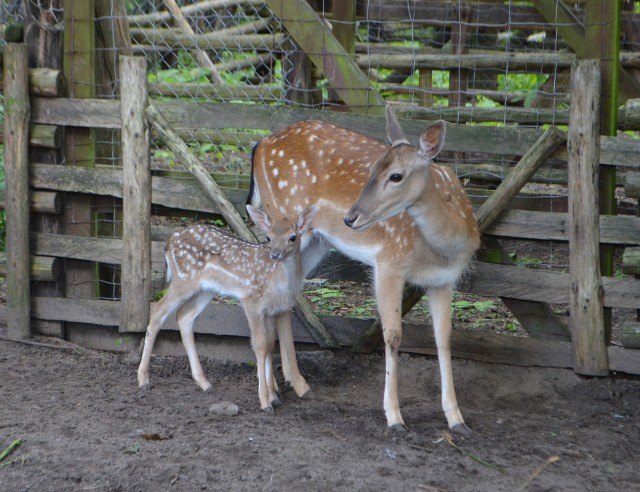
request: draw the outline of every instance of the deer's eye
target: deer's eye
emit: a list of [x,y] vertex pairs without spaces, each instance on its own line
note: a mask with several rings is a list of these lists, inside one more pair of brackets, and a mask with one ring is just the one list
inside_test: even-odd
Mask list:
[[391,182],[398,183],[403,180],[403,175],[400,173],[394,173],[389,176],[389,179]]
[[266,240],[267,242],[271,242],[271,238],[268,236],[266,236]]
[[295,242],[297,238],[298,237],[294,234],[290,236],[289,239],[290,242]]

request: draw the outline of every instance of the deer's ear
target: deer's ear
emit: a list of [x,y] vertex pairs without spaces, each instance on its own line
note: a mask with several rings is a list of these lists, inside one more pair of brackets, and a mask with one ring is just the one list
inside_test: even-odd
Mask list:
[[270,219],[266,213],[248,204],[247,203],[246,209],[253,221],[256,226],[265,232],[270,230],[272,224]]
[[312,205],[306,209],[302,212],[300,214],[297,221],[297,226],[300,233],[304,232],[310,227],[314,220],[317,213],[317,205]]
[[388,104],[386,107],[386,127],[387,137],[389,142],[393,147],[402,143],[409,143],[400,125],[394,112]]
[[446,125],[443,120],[439,120],[427,128],[420,138],[420,151],[421,157],[429,161],[439,154],[443,147],[445,139],[446,129]]

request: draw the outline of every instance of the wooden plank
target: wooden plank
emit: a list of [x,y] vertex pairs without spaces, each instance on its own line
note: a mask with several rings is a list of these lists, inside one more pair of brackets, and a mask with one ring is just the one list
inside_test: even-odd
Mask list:
[[[115,265],[122,264],[123,243],[121,239],[74,236],[44,233],[31,233],[31,240],[33,254],[91,261]],[[151,241],[151,256],[152,268],[157,271],[164,271],[164,251],[165,241]]]
[[[32,164],[30,168],[30,185],[34,188],[112,196],[122,198],[123,176],[122,170],[109,167],[84,168],[77,166],[62,166],[42,164]],[[164,177],[152,177],[152,204],[178,209],[209,213],[218,213],[218,209],[212,201],[207,197],[194,178],[171,179]],[[225,188],[225,192],[236,208],[242,209],[246,203],[247,191]]]
[[325,75],[331,86],[350,109],[352,111],[360,113],[383,115],[386,102],[355,63],[353,59],[336,38],[331,31],[305,0],[266,0],[269,7],[281,20],[289,34],[294,38],[296,42],[307,54],[316,67]]
[[[174,130],[200,128],[218,129],[225,128],[259,129],[274,132],[298,121],[309,119],[318,119],[356,130],[381,140],[386,140],[385,118],[371,115],[366,118],[356,114],[261,105],[248,105],[229,103],[200,103],[184,101],[156,101],[155,104]],[[449,122],[444,150],[486,154],[519,156],[524,155],[542,134],[542,130],[510,126],[496,127],[457,125]],[[119,101],[32,98],[32,121],[37,123],[112,128],[120,128]],[[627,167],[640,168],[640,140],[624,136],[612,137],[601,136],[601,146],[600,163]],[[401,123],[408,138],[416,141],[424,131],[426,123],[402,119]],[[566,149],[559,149],[551,158],[560,161],[567,161]]]
[[121,92],[122,144],[123,180],[123,252],[121,276],[122,302],[122,317],[119,325],[121,331],[138,332],[145,331],[149,322],[149,300],[151,296],[151,244],[150,235],[151,213],[151,192],[150,133],[145,114],[145,109],[148,103],[146,59],[132,56],[120,56],[120,73],[122,84],[126,89]]
[[34,297],[32,300],[32,311],[33,317],[43,320],[49,320],[76,323],[86,323],[95,325],[110,326],[118,326],[120,320],[121,310],[121,303],[118,301],[110,301],[94,299],[81,299],[65,298],[43,297]]
[[595,376],[608,374],[608,369],[599,254],[599,218],[597,198],[598,194],[597,182],[598,174],[600,123],[599,119],[600,103],[600,63],[596,60],[584,60],[573,64],[571,79],[571,121],[568,138],[569,166],[569,234],[570,306],[574,355],[574,368],[577,373]]
[[7,337],[16,340],[25,339],[31,337],[30,320],[31,316],[30,295],[30,265],[29,228],[30,220],[28,195],[28,136],[30,112],[30,106],[28,90],[28,49],[26,45],[9,43],[5,46],[4,75],[5,84],[4,93],[4,132],[5,136],[4,157],[6,188],[6,233],[7,267]]
[[[540,340],[488,333],[459,330],[453,330],[452,335],[452,353],[453,357],[518,366],[571,368],[573,364],[571,343]],[[36,298],[34,302],[34,312],[41,319],[53,319],[82,318],[84,322],[94,325],[113,326],[119,319],[119,302],[113,301]],[[249,337],[249,329],[241,306],[212,303],[202,313],[195,322],[194,329],[196,333],[222,336]],[[426,326],[403,323],[403,341],[399,350],[406,353],[436,355],[436,349],[431,327]],[[351,346],[372,320],[360,320],[325,316],[320,319],[331,334],[344,346]],[[624,349],[620,347],[609,347],[610,370],[633,374],[640,374],[640,358],[637,350]],[[293,334],[296,343],[315,343],[299,319],[293,318]],[[168,319],[162,330],[177,331],[178,327],[174,319]],[[2,307],[0,307],[0,320],[2,317]]]
[[480,231],[484,233],[509,206],[516,195],[535,173],[547,160],[559,146],[565,143],[566,135],[555,127],[549,127],[536,143],[531,147],[496,190],[475,213]]
[[[52,282],[57,280],[61,272],[61,262],[59,258],[56,258],[44,256],[33,255],[29,257],[30,269],[30,275],[31,281],[48,282]],[[6,253],[0,253],[0,276],[5,277],[7,276],[7,257]]]

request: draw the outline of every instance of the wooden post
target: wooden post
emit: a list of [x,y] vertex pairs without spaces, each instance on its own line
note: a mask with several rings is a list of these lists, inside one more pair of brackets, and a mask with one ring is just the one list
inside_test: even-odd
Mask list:
[[[74,0],[64,0],[64,72],[69,98],[95,98],[95,24],[94,20],[95,0],[78,1]],[[65,199],[64,228],[65,234],[84,236],[95,235],[94,210],[95,202],[92,196],[79,194],[67,194]],[[65,291],[67,297],[91,299],[96,297],[97,291],[96,265],[88,261],[65,259]],[[66,165],[91,167],[95,167],[95,130],[92,128],[66,127],[65,134],[64,154]]]
[[30,320],[30,276],[28,166],[28,134],[30,114],[30,105],[28,91],[28,50],[25,44],[10,44],[6,45],[4,53],[4,106],[5,110],[4,127],[5,142],[4,151],[6,190],[6,230],[7,252],[7,337],[17,340],[31,337]]
[[600,152],[600,101],[601,80],[600,63],[596,60],[583,60],[574,63],[572,68],[570,121],[568,137],[569,207],[569,264],[571,289],[570,296],[570,307],[574,356],[574,368],[577,373],[596,376],[609,374],[603,310],[603,291],[599,260],[599,246],[600,240],[598,198],[598,171]]
[[145,331],[149,321],[149,304],[151,296],[151,242],[150,238],[151,200],[150,133],[146,120],[145,111],[148,101],[146,59],[141,57],[124,56],[120,58],[120,72],[122,84],[126,89],[121,92],[123,180],[123,251],[121,281],[122,297],[122,308],[120,332]]

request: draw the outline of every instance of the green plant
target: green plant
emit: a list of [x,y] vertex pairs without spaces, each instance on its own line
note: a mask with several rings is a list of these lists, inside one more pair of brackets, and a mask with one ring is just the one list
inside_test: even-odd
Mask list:
[[345,295],[342,291],[335,289],[322,287],[317,289],[309,290],[305,292],[311,302],[314,303],[321,312],[333,312],[343,307],[343,300]]

